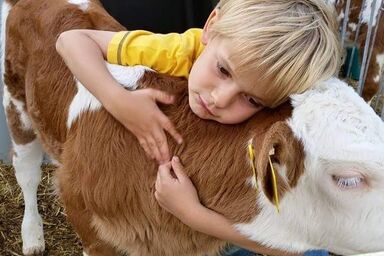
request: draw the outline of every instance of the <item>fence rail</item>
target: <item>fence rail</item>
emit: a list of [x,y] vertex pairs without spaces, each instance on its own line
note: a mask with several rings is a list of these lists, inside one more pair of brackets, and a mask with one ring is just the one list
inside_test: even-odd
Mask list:
[[[358,21],[354,30],[348,31],[349,16],[352,10],[351,8],[356,8],[352,5],[358,1],[347,0],[343,9],[344,17],[341,28],[341,35],[342,45],[345,47],[348,43],[352,43],[352,47],[351,56],[348,58],[350,63],[345,63],[346,75],[347,78],[351,76],[351,69],[354,59],[354,55],[358,55],[356,48],[359,44],[362,26],[366,25],[366,35],[364,41],[365,41],[364,45],[360,45],[362,50],[363,48],[361,68],[359,74],[358,84],[356,91],[361,95],[362,95],[368,72],[368,68],[373,60],[372,58],[372,54],[374,50],[374,46],[379,43],[378,40],[383,40],[383,35],[378,35],[379,26],[383,26],[384,0],[365,0],[359,1],[361,4],[361,9],[358,17]],[[383,63],[381,63],[381,72],[379,75],[379,92],[372,98],[371,105],[380,117],[384,120],[384,70]],[[363,12],[365,8],[370,9],[369,16],[364,17]],[[353,40],[348,42],[348,32],[352,34],[354,32],[354,35],[350,36],[349,40]],[[377,52],[381,54],[384,54],[384,52]]]
[[[9,161],[10,140],[8,131],[5,119],[5,116],[2,102],[3,94],[3,90],[2,79],[0,79],[0,130],[0,162],[1,160],[5,161]],[[3,1],[4,0],[0,0],[0,5],[2,5]],[[0,13],[0,21],[1,19],[1,11]],[[0,45],[0,49],[4,46]]]

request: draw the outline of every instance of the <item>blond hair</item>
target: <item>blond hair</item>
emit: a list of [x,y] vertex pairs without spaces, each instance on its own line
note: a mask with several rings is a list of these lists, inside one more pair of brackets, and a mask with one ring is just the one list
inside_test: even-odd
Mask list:
[[292,93],[301,93],[312,87],[319,81],[327,79],[338,72],[341,59],[341,49],[338,34],[338,28],[335,11],[333,6],[326,4],[324,0],[221,0],[218,5],[218,19],[210,28],[212,35],[230,39],[234,46],[236,52],[233,57],[236,61],[236,72],[243,72],[262,68],[266,71],[265,76],[272,77],[273,85],[267,89],[277,97],[270,107],[274,107],[286,100]]

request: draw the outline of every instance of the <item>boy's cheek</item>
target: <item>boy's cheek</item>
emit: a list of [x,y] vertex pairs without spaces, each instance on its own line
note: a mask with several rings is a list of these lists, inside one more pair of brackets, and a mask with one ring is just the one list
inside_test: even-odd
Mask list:
[[224,109],[221,116],[215,121],[217,121],[224,124],[237,124],[249,119],[250,118],[255,114],[261,110],[262,109],[255,109],[247,110],[241,109],[243,110],[233,111],[228,111],[224,113]]

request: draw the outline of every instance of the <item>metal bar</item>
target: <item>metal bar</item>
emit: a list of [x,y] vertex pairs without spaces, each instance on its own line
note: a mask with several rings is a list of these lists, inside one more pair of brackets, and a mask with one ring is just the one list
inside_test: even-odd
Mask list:
[[[0,161],[7,162],[5,163],[10,163],[10,159],[9,154],[11,146],[11,142],[8,130],[7,122],[6,121],[4,107],[3,109],[3,104],[1,104],[3,97],[3,77],[1,77],[0,82]],[[3,4],[3,0],[0,0],[0,6]],[[2,27],[0,25],[0,33],[1,31]],[[0,13],[0,20],[1,18],[1,11]],[[3,70],[2,72],[1,70],[1,76],[2,74]]]
[[381,94],[378,94],[377,101],[377,103],[380,99],[381,98],[383,106],[382,104],[381,117],[381,118],[384,122],[384,68],[383,68],[380,76],[380,80],[379,84],[381,89]]
[[346,6],[344,10],[344,16],[342,30],[342,34],[341,38],[342,42],[341,43],[342,49],[344,48],[344,44],[346,35],[347,26],[349,19],[349,12],[350,8],[351,0],[347,0],[347,2]]
[[[378,109],[381,97],[384,93],[384,83],[382,83],[382,79],[383,75],[381,75],[380,78],[379,86],[379,90],[375,98],[375,100],[374,105],[372,101],[371,107],[372,105],[376,111],[377,108]],[[384,102],[384,99],[383,100]]]
[[[368,70],[370,63],[373,50],[374,44],[375,46],[376,37],[378,29],[380,23],[382,9],[380,8],[376,17],[377,20],[374,33],[373,32],[373,37],[369,52],[369,54],[367,62],[366,71],[364,77],[364,81],[366,81],[366,77],[367,77]],[[383,3],[384,3],[384,1],[380,2]]]
[[365,4],[366,0],[364,0],[361,7],[362,7],[360,11],[359,16],[357,27],[355,33],[354,43],[354,47],[352,49],[350,60],[348,64],[347,74],[346,77],[350,78],[350,74],[352,66],[354,56],[355,52],[355,48],[357,44],[358,38],[359,35],[362,22],[363,7]]
[[376,9],[376,4],[377,0],[373,0],[371,5],[371,9],[372,11],[370,15],[370,20],[368,26],[368,30],[366,38],[363,56],[362,65],[361,69],[360,74],[357,92],[360,96],[362,93],[362,92],[364,85],[364,78],[366,70],[365,68],[367,60],[368,54],[368,48],[370,44],[370,41],[372,32],[372,28],[374,13],[375,7]]
[[381,118],[384,122],[384,104],[382,110],[381,114]]
[[381,118],[384,122],[384,103],[382,109],[381,114]]

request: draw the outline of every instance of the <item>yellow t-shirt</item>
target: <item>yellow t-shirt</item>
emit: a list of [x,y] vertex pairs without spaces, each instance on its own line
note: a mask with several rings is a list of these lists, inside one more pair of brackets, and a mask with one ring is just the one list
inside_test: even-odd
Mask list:
[[107,61],[112,64],[127,65],[131,66],[136,65],[144,65],[160,73],[187,78],[194,62],[201,53],[205,46],[201,42],[202,29],[193,28],[181,34],[176,33],[162,34],[155,34],[144,30],[126,31],[119,32],[113,37],[108,46],[107,55]]

